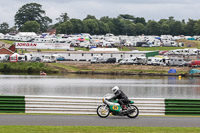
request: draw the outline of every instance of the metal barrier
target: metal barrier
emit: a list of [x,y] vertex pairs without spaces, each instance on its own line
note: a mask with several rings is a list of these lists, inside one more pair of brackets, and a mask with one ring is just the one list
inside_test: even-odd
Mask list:
[[0,113],[25,113],[25,103],[24,96],[0,96]]
[[[47,96],[36,96],[29,95],[25,96],[0,96],[0,113],[52,113],[75,114],[96,114],[96,110],[98,106],[102,104],[101,98],[99,97],[81,97]],[[151,98],[130,98],[130,100],[133,100],[135,104],[139,109],[140,111],[140,115],[200,115],[200,100],[196,99],[173,99]]]
[[[101,98],[97,97],[72,97],[52,96],[25,96],[26,106],[25,114],[26,113],[55,113],[74,114],[96,114],[96,110],[98,106],[102,104]],[[130,100],[133,100],[140,111],[140,115],[165,115],[165,99],[160,99],[156,98],[152,99],[148,98],[130,98]]]
[[200,100],[194,99],[165,99],[166,109],[165,114],[168,115],[200,115]]

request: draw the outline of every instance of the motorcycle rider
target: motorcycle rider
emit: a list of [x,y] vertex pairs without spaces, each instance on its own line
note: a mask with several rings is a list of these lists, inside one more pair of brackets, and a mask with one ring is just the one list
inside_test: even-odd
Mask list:
[[127,96],[126,96],[122,90],[120,90],[118,86],[114,86],[112,89],[112,92],[116,95],[111,98],[112,99],[118,99],[118,101],[120,105],[121,107],[122,105],[122,110],[127,110],[126,104],[127,105],[129,101],[129,100]]

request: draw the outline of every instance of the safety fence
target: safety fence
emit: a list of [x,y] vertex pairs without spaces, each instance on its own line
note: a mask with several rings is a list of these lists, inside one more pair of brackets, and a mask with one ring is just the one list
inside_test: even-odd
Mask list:
[[[79,114],[96,114],[96,110],[98,106],[102,104],[102,98],[98,97],[78,97],[56,96],[37,96],[27,95],[25,96],[0,96],[0,112],[3,113],[46,113]],[[130,100],[133,100],[135,104],[139,109],[140,111],[140,115],[180,115],[178,114],[185,115],[200,115],[200,100],[180,99],[172,99],[152,98],[130,98]]]
[[23,96],[0,96],[0,113],[25,113],[25,97]]
[[199,100],[191,99],[165,99],[165,114],[168,115],[200,115],[200,98]]

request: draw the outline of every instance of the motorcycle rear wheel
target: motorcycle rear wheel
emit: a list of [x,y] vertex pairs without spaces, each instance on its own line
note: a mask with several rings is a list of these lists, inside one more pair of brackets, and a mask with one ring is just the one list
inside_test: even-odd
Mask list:
[[131,109],[132,109],[136,110],[132,113],[126,115],[130,118],[136,118],[139,114],[139,109],[134,105],[130,105]]
[[99,107],[98,105],[97,111],[97,115],[102,118],[104,118],[108,117],[110,113],[109,108],[105,105],[100,105]]

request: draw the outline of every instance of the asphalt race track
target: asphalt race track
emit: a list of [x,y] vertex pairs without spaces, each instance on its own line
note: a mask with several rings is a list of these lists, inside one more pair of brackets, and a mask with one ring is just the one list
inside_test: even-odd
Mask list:
[[0,117],[0,125],[37,125],[44,126],[42,125],[49,126],[127,126],[148,127],[200,127],[200,117],[168,117],[148,116],[140,116],[137,118],[133,119],[126,117],[110,116],[107,118],[99,118],[98,116],[94,115],[42,115],[16,115],[10,114],[12,115],[5,114],[1,114]]

